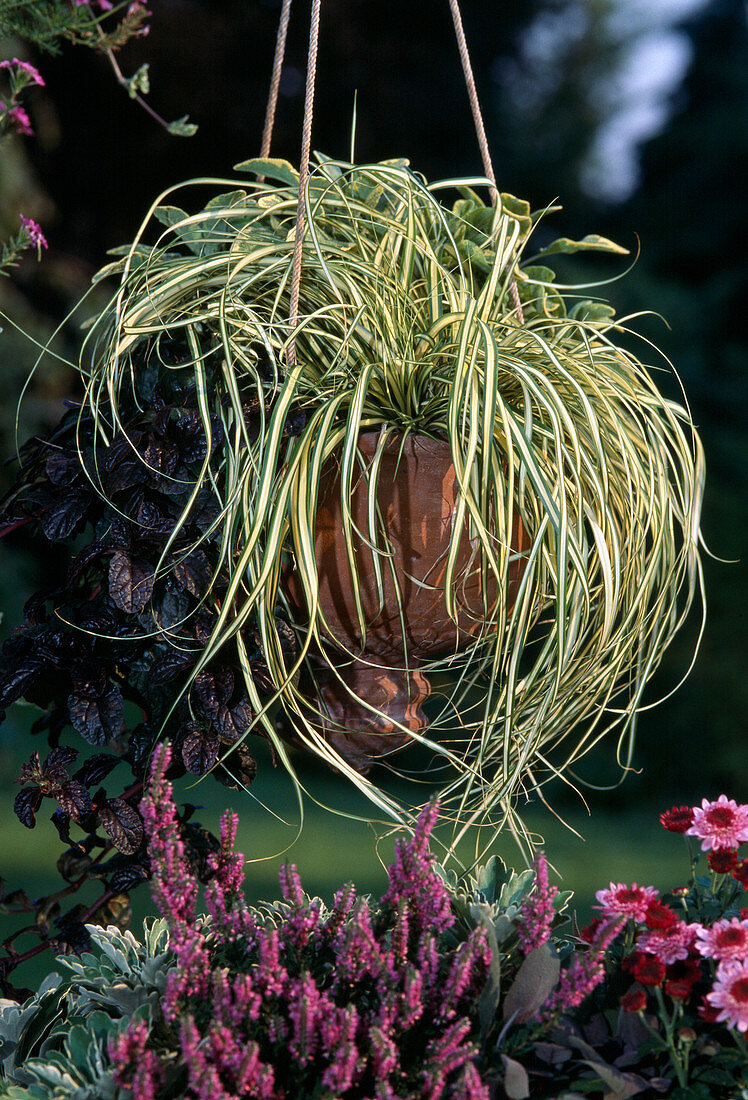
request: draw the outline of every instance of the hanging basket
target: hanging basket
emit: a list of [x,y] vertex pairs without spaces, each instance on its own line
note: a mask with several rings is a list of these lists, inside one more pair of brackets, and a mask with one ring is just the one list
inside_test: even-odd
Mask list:
[[[646,368],[618,341],[622,326],[605,303],[557,290],[544,256],[585,249],[623,250],[600,237],[558,241],[540,252],[529,241],[538,216],[508,194],[492,206],[479,196],[489,180],[467,179],[429,185],[401,160],[359,167],[321,157],[300,192],[305,219],[298,221],[300,177],[288,162],[255,159],[237,168],[259,182],[195,180],[183,188],[187,207],[200,189],[224,190],[193,215],[161,197],[134,243],[109,272],[119,274],[121,288],[88,334],[81,366],[88,389],[81,422],[92,413],[97,453],[102,456],[135,407],[166,386],[193,387],[207,444],[197,477],[215,505],[198,546],[181,546],[178,533],[194,520],[199,494],[188,504],[171,540],[183,556],[210,547],[214,578],[201,597],[216,621],[183,694],[228,645],[237,648],[254,714],[253,731],[266,735],[293,773],[284,741],[300,744],[345,775],[391,818],[403,809],[364,774],[377,759],[408,769],[407,745],[425,744],[445,802],[463,817],[509,806],[513,792],[562,770],[612,728],[626,735],[648,680],[691,605],[700,574],[698,536],[703,474],[702,448],[684,409],[658,392]],[[399,704],[373,686],[365,666],[399,672]],[[270,677],[256,678],[247,652],[252,638],[260,644]],[[435,675],[441,685],[426,723],[419,705]],[[187,351],[180,361],[167,363],[164,348],[179,337]],[[294,249],[304,252],[293,306]],[[438,200],[442,190],[460,196],[448,206]],[[179,647],[179,624],[163,637]],[[343,612],[337,604],[341,586],[350,601]],[[426,454],[440,472],[422,473]],[[164,556],[156,575],[172,567]]]

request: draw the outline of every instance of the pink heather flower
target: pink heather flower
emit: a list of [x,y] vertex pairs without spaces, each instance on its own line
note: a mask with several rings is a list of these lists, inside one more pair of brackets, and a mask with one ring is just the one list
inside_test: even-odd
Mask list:
[[669,965],[679,960],[687,958],[692,947],[696,935],[701,926],[697,924],[690,925],[679,920],[675,925],[662,929],[647,929],[640,934],[637,941],[637,947],[642,951],[648,954],[656,955],[664,962]]
[[644,921],[648,907],[656,899],[658,892],[654,887],[639,887],[635,882],[630,887],[623,884],[615,884],[611,882],[610,888],[596,892],[596,898],[601,905],[594,907],[601,909],[607,917],[621,916],[640,922]]
[[33,136],[34,132],[28,115],[24,108],[17,104],[9,107],[6,106],[4,102],[0,101],[0,112],[5,111],[11,128],[16,132],[22,135]]
[[548,940],[555,915],[553,902],[557,892],[555,885],[549,885],[547,861],[543,852],[538,852],[534,859],[535,875],[535,889],[523,899],[519,915],[517,930],[520,946],[525,955]]
[[40,86],[44,86],[45,82],[36,68],[28,62],[22,61],[17,58],[11,58],[13,59],[0,62],[0,70],[16,71],[25,74],[28,82],[36,84]]
[[40,249],[48,249],[48,244],[40,227],[33,219],[24,217],[21,213],[20,217],[22,224],[28,235],[30,244]]
[[710,1005],[719,1010],[715,1021],[725,1023],[728,1028],[736,1027],[738,1031],[745,1033],[748,1029],[748,959],[741,962],[731,961],[722,963],[718,966],[713,990],[705,996]]
[[556,1014],[565,1012],[580,1005],[600,983],[606,977],[604,964],[606,951],[621,930],[625,922],[621,916],[616,917],[600,925],[588,950],[575,952],[570,964],[561,974],[559,983],[542,1008],[541,1019],[546,1021]]
[[740,805],[723,794],[714,802],[703,799],[701,808],[694,807],[694,822],[687,831],[687,835],[694,835],[702,840],[702,850],[726,848],[737,848],[741,842],[748,840],[748,805]]
[[731,959],[748,960],[748,921],[734,918],[730,920],[724,919],[716,922],[711,928],[699,927],[697,935],[696,949],[703,955],[721,961],[725,961]]

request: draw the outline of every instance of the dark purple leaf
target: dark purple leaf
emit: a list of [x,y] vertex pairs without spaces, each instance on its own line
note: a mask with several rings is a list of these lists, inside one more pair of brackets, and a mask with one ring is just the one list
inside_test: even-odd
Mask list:
[[128,554],[117,549],[112,556],[109,569],[109,592],[115,605],[128,614],[138,613],[143,611],[152,594],[154,581],[152,570],[148,567],[144,567],[132,560]]
[[25,762],[21,767],[18,782],[22,784],[31,781],[38,783],[41,779],[42,771],[41,759],[38,750],[34,750],[31,755],[28,762]]
[[167,581],[167,589],[162,598],[154,603],[154,607],[157,620],[162,629],[168,630],[183,623],[192,606],[192,601],[187,594],[173,587],[173,581],[171,577]]
[[115,515],[111,517],[108,529],[104,536],[106,543],[110,546],[116,549],[129,549],[132,539],[132,524],[121,516]]
[[196,639],[201,646],[206,646],[211,638],[216,621],[215,617],[208,612],[204,611],[198,615],[195,626],[195,633]]
[[132,730],[130,734],[127,756],[126,758],[136,774],[140,775],[147,762],[155,741],[154,735],[147,725],[141,723]]
[[72,747],[61,746],[52,750],[48,755],[44,764],[44,769],[45,773],[50,769],[65,769],[76,760],[80,751]]
[[216,854],[220,849],[220,845],[217,839],[206,829],[196,824],[188,823],[183,826],[182,834],[185,847],[185,853],[197,876],[201,881],[205,881],[211,873],[208,861],[210,856]]
[[66,494],[64,499],[55,501],[47,507],[41,517],[41,525],[45,535],[51,541],[63,541],[72,535],[80,525],[87,513],[91,500],[89,494],[79,490],[75,490]]
[[41,804],[43,796],[40,788],[36,786],[32,786],[21,790],[16,796],[14,800],[14,811],[23,825],[30,829],[34,827],[36,823],[35,815]]
[[254,717],[254,713],[248,700],[245,699],[230,707],[225,705],[220,706],[214,717],[215,724],[221,734],[232,742],[236,741],[251,725]]
[[102,554],[110,553],[110,549],[104,541],[100,540],[96,540],[85,547],[73,558],[68,569],[67,578],[68,585],[71,585],[77,579],[90,563],[101,557]]
[[152,501],[144,498],[138,507],[135,518],[142,529],[141,534],[170,534],[174,528],[174,520],[166,514]]
[[72,780],[55,793],[55,797],[63,811],[74,821],[79,824],[92,812],[93,807],[90,795],[85,786],[76,780]]
[[107,689],[107,672],[104,665],[96,661],[91,661],[87,664],[76,668],[72,680],[73,693],[84,698],[94,700],[105,694]]
[[132,863],[115,871],[110,880],[110,888],[122,893],[128,893],[134,888],[148,879],[148,875],[144,867],[138,863]]
[[148,673],[148,681],[151,686],[161,686],[172,681],[185,672],[194,664],[197,654],[192,654],[172,648],[160,655],[153,663]]
[[234,678],[232,670],[227,666],[220,666],[213,671],[201,670],[194,679],[194,691],[207,714],[215,715],[221,706],[226,704],[230,699],[234,689]]
[[[207,441],[201,414],[196,410],[190,410],[174,424],[174,434],[182,453],[183,461],[190,464],[204,461],[207,454]],[[223,427],[219,417],[211,416],[211,454],[223,442]]]
[[118,756],[108,753],[96,753],[89,758],[75,774],[74,778],[87,787],[95,786],[101,783],[121,760]]
[[39,656],[32,655],[25,658],[0,678],[0,707],[6,707],[20,698],[35,680],[45,665],[45,661]]
[[246,786],[250,784],[256,776],[257,770],[257,764],[250,751],[243,742],[233,748],[226,760],[225,765],[219,765],[212,774],[224,785],[233,789],[238,789],[240,784]]
[[179,461],[179,452],[176,446],[150,433],[145,438],[145,444],[140,451],[144,462],[151,473],[169,477],[174,474]]
[[47,476],[52,483],[58,486],[69,486],[81,472],[81,465],[77,455],[71,455],[60,451],[52,454],[47,458],[45,466]]
[[130,491],[144,482],[147,476],[147,471],[140,461],[126,461],[107,472],[105,480],[106,493],[111,497],[121,493]]
[[123,698],[118,687],[112,686],[106,694],[98,699],[91,700],[74,694],[70,695],[67,702],[71,724],[89,743],[98,746],[103,745],[118,736],[122,729],[124,712]]
[[50,820],[55,827],[61,840],[68,845],[72,843],[69,830],[71,819],[64,811],[58,808],[51,816]]
[[112,798],[99,808],[99,819],[103,828],[111,838],[119,851],[129,855],[137,851],[141,845],[144,837],[143,823],[137,811],[121,798]]
[[127,432],[129,434],[120,433],[115,437],[106,452],[103,462],[104,469],[108,471],[117,469],[129,460],[134,460],[143,438],[144,433],[139,430]]
[[215,764],[218,758],[219,744],[218,739],[212,731],[207,731],[194,727],[183,739],[181,751],[183,761],[188,771],[195,775],[202,775],[209,771]]
[[88,871],[92,864],[92,857],[83,849],[76,845],[72,845],[58,858],[56,866],[59,873],[67,882],[72,882],[79,878]]
[[79,921],[65,922],[64,928],[56,938],[60,948],[59,954],[73,953],[79,955],[91,948],[91,937],[84,924]]
[[184,557],[176,556],[174,564],[174,574],[177,580],[186,590],[199,599],[205,595],[212,576],[210,564],[206,554],[201,550],[197,550]]

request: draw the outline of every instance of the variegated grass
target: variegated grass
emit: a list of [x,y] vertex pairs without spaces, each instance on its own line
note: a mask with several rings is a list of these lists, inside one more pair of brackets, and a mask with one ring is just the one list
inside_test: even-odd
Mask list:
[[[299,742],[356,785],[387,820],[408,820],[412,809],[357,772],[321,736],[299,687],[299,674],[326,637],[314,553],[315,514],[321,471],[332,455],[340,462],[344,529],[353,577],[357,576],[348,493],[361,463],[356,441],[365,429],[400,439],[412,431],[449,441],[460,490],[447,566],[446,608],[455,617],[457,541],[467,519],[482,575],[505,594],[513,555],[509,535],[517,512],[531,541],[515,604],[499,597],[469,645],[429,663],[425,671],[452,685],[425,733],[411,735],[431,751],[445,811],[463,830],[476,821],[512,819],[516,794],[568,771],[602,737],[617,730],[621,763],[629,763],[635,715],[646,686],[700,588],[699,523],[704,473],[703,451],[685,407],[659,393],[647,368],[620,342],[626,323],[578,287],[565,299],[543,262],[548,255],[591,248],[624,252],[601,237],[557,241],[529,263],[524,258],[536,219],[527,205],[505,194],[493,208],[475,192],[486,180],[454,180],[429,186],[400,161],[358,168],[321,158],[305,192],[306,221],[298,323],[292,331],[288,320],[298,175],[285,161],[246,161],[238,171],[263,177],[261,184],[207,179],[183,185],[185,195],[232,186],[192,216],[158,198],[133,243],[107,272],[120,278],[118,292],[88,333],[81,362],[100,451],[122,427],[120,408],[133,398],[137,373],[159,362],[160,341],[183,333],[191,351],[185,362],[158,368],[191,373],[206,434],[213,415],[221,418],[226,443],[202,468],[220,508],[213,532],[215,574],[230,577],[219,606],[212,586],[203,595],[219,617],[195,673],[235,639],[257,721],[295,781],[294,762],[272,719],[279,706]],[[294,622],[299,651],[292,664],[285,661],[276,619],[293,620],[281,580],[286,567],[296,568],[308,608],[307,622]],[[388,568],[387,539],[376,507],[376,461],[369,472],[369,539],[381,570]],[[243,639],[257,629],[276,690],[267,698],[256,686]],[[259,409],[260,431],[250,431],[244,413],[248,401]],[[289,417],[305,415],[305,427],[295,436],[284,430]],[[525,315],[520,319],[508,292],[515,279]],[[407,773],[407,756],[391,755],[385,766]],[[437,196],[456,189],[460,197],[449,210]],[[166,227],[152,244],[144,243],[156,220]]]

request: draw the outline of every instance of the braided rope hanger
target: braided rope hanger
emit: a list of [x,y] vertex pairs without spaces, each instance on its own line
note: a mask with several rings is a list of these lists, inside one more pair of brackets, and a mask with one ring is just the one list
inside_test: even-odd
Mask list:
[[[299,176],[299,190],[294,240],[289,321],[292,334],[298,321],[305,215],[305,194],[308,178],[318,50],[321,0],[311,0],[311,12]],[[498,190],[459,6],[459,0],[449,0],[458,48],[485,174],[491,185],[490,193],[492,205],[497,205]],[[283,0],[278,30],[260,154],[263,158],[269,155],[273,131],[292,0]],[[520,325],[525,323],[516,281],[513,275],[510,281],[510,292]],[[288,364],[293,365],[295,358],[295,341],[292,335],[287,358]]]

